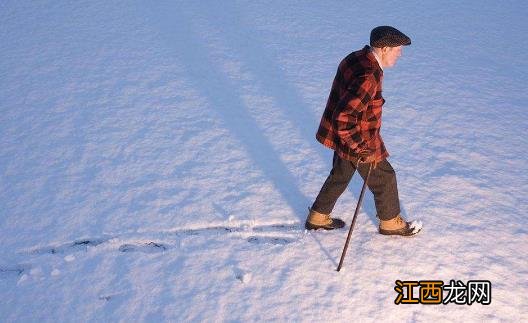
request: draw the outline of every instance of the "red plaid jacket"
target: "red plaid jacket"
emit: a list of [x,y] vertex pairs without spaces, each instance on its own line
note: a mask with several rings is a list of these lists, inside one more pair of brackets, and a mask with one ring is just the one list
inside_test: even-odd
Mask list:
[[380,134],[382,111],[382,106],[385,101],[382,96],[382,84],[383,72],[369,46],[365,46],[363,49],[352,53],[342,60],[339,65],[325,109],[316,136],[317,140],[326,146],[336,151],[341,158],[356,162],[359,152],[369,150],[373,153],[377,162],[381,161],[389,156]]

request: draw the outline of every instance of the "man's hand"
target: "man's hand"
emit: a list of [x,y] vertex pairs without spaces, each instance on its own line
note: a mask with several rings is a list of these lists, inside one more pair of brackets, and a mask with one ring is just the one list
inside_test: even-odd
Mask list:
[[358,160],[358,164],[361,163],[365,163],[372,164],[372,168],[375,169],[377,165],[377,161],[375,159],[374,152],[369,149],[367,149],[360,151],[358,154],[359,158]]

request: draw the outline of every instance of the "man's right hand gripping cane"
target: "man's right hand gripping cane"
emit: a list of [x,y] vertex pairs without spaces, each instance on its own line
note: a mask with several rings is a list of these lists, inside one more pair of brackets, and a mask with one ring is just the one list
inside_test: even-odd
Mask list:
[[359,158],[358,160],[358,164],[361,163],[373,164],[372,165],[372,169],[374,169],[377,167],[377,163],[378,163],[375,158],[374,153],[372,150],[368,149],[364,149],[358,153]]

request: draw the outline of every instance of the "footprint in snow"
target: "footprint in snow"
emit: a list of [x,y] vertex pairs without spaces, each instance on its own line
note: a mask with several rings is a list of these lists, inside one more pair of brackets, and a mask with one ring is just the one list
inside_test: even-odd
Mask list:
[[67,252],[76,251],[87,251],[88,247],[92,247],[97,246],[103,243],[108,241],[108,239],[84,239],[57,246],[52,246],[36,249],[31,253],[38,254],[62,254]]
[[152,242],[148,242],[150,243],[138,244],[125,244],[120,246],[119,249],[120,252],[136,252],[151,253],[155,253],[162,252],[168,249],[168,247],[160,243]]
[[268,244],[283,245],[288,244],[294,242],[294,240],[292,239],[281,237],[274,237],[264,236],[260,237],[256,236],[252,236],[247,239],[248,243],[257,244]]

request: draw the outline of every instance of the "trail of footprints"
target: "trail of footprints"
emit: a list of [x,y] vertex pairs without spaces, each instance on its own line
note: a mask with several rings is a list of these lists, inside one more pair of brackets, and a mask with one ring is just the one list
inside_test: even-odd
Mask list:
[[[238,238],[242,238],[252,244],[286,245],[296,241],[299,237],[294,237],[303,231],[299,224],[276,224],[272,225],[264,225],[251,227],[239,226],[214,226],[195,229],[184,229],[173,231],[167,234],[180,237],[193,236],[213,236],[232,235]],[[90,248],[96,247],[110,243],[114,240],[120,238],[117,236],[112,237],[107,236],[102,238],[86,239],[79,240],[59,245],[55,245],[32,250],[28,253],[37,255],[54,254],[70,254],[79,251],[86,251]],[[145,239],[138,240],[122,244],[116,249],[120,252],[127,253],[139,252],[148,254],[159,253],[169,250],[172,246],[164,243],[153,241],[145,242]],[[0,278],[5,277],[16,277],[21,275],[31,269],[31,265],[18,265],[14,266],[0,266]],[[237,233],[247,233],[247,235],[234,235]]]
[[[195,229],[184,229],[170,232],[169,235],[178,236],[220,236],[225,234],[242,233],[240,232],[253,233],[244,239],[248,242],[255,244],[269,244],[284,245],[294,242],[296,239],[279,235],[279,234],[296,233],[302,232],[298,224],[286,225],[277,224],[271,225],[256,226],[250,228],[244,227],[215,226]],[[74,251],[85,251],[90,247],[97,247],[119,237],[103,237],[105,238],[85,239],[76,241],[57,246],[53,246],[36,249],[31,253],[38,254],[59,254],[68,253]],[[121,245],[118,250],[122,252],[137,252],[137,251],[149,253],[160,252],[170,249],[170,246],[159,242],[151,241],[146,242],[134,242]]]

